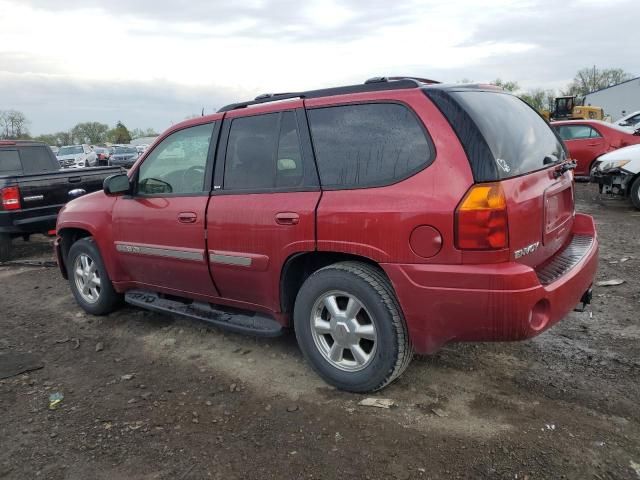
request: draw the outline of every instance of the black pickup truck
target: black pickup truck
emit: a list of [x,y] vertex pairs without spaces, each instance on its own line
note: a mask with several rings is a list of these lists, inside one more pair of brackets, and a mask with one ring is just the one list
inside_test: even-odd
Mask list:
[[28,239],[31,234],[41,233],[45,234],[52,233],[55,228],[58,211],[68,201],[79,196],[101,189],[105,178],[120,171],[120,167],[101,167],[67,170],[61,170],[60,165],[49,146],[43,143],[27,141],[5,141],[0,142],[0,262],[8,261],[10,255],[12,239],[18,237]]

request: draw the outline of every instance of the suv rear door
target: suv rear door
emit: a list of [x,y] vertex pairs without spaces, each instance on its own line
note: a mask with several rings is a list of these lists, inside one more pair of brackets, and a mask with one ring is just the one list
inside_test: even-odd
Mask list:
[[229,111],[225,117],[216,163],[214,186],[207,217],[209,259],[212,276],[223,297],[275,311],[280,311],[279,299],[280,277],[282,266],[290,255],[300,252],[315,250],[315,211],[321,195],[311,148],[302,101],[297,100]]
[[[509,259],[534,267],[544,262],[555,254],[569,240],[575,215],[574,204],[573,181],[571,172],[560,173],[556,171],[567,156],[560,139],[538,113],[517,97],[500,91],[475,89],[445,89],[431,88],[424,91],[446,116],[462,142],[468,157],[476,183],[499,182],[506,196],[508,219]],[[484,252],[465,251],[463,258],[472,264],[485,261]]]

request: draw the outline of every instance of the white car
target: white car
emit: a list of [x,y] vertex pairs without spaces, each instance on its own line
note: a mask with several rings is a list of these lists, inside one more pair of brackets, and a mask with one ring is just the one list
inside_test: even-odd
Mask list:
[[615,122],[614,123],[620,126],[633,130],[638,127],[640,127],[640,111],[637,111],[623,117]]
[[98,164],[97,154],[92,150],[90,146],[86,144],[80,145],[72,145],[60,147],[60,148],[56,156],[60,164],[61,168],[81,168],[97,166]]
[[640,210],[640,144],[618,149],[599,157],[591,172],[591,180],[599,184],[601,193],[619,195],[629,198],[634,207]]

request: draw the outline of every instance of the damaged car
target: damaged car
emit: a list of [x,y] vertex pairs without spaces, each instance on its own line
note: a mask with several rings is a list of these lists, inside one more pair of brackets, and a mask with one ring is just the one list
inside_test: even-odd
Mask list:
[[628,198],[636,209],[640,209],[640,145],[634,145],[622,148],[601,156],[595,164],[591,172],[591,181],[599,184],[600,194],[619,195]]

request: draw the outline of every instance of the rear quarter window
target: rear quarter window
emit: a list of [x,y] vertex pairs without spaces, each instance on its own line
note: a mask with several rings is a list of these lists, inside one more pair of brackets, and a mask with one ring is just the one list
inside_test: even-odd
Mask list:
[[434,157],[434,148],[423,127],[413,112],[403,105],[392,103],[373,103],[335,106],[312,109],[308,111],[309,124],[322,187],[337,189],[388,185],[408,177],[430,164]]

